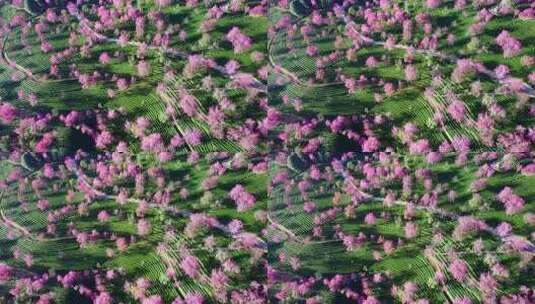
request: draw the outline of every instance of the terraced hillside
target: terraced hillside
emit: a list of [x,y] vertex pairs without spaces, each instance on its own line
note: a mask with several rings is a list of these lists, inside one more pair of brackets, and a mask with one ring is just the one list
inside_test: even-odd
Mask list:
[[[266,176],[260,169],[251,174],[246,165],[251,161],[258,161],[248,140],[243,140],[243,109],[255,110],[266,91],[255,70],[267,64],[261,52],[265,47],[264,33],[266,26],[262,3],[179,3],[143,1],[118,1],[102,2],[82,1],[77,3],[58,3],[43,9],[20,8],[18,3],[3,3],[2,72],[2,207],[0,298],[2,303],[119,303],[224,302],[230,299],[249,303],[264,298],[263,256],[267,249],[264,241],[259,237],[266,200],[264,185]],[[246,207],[236,213],[236,202],[228,194],[238,183],[251,198]]]
[[535,2],[523,0],[276,0],[92,0],[60,1],[4,0],[0,4],[0,303],[110,303],[175,304],[229,303],[238,304],[287,303],[453,303],[535,303],[535,192],[534,188]]
[[270,248],[268,258],[272,267],[269,298],[272,302],[305,303],[533,303],[533,254],[532,192],[533,142],[529,137],[533,127],[533,82],[532,5],[525,1],[378,1],[374,2],[344,1],[297,1],[275,2],[269,9],[268,57],[273,70],[269,77],[268,97],[288,123],[280,128],[282,142],[270,170],[269,230]]

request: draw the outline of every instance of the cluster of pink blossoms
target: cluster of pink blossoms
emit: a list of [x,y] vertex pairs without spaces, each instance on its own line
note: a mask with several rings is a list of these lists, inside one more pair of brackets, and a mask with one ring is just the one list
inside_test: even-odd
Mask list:
[[497,197],[499,201],[505,205],[506,210],[506,214],[510,215],[513,214],[520,212],[524,207],[524,199],[513,192],[513,190],[509,187],[505,187],[505,188],[501,190]]
[[2,103],[0,106],[0,119],[4,124],[8,124],[12,122],[17,116],[18,115],[18,111],[14,106],[9,103]]
[[450,264],[449,269],[450,273],[451,273],[455,280],[460,281],[460,282],[464,281],[468,273],[468,268],[467,264],[464,260],[460,259],[456,259]]
[[12,274],[12,267],[3,263],[0,263],[0,283],[2,283],[10,279]]
[[522,46],[519,40],[510,35],[508,31],[504,30],[497,36],[496,41],[496,43],[501,47],[502,47],[504,53],[503,54],[505,58],[509,58],[515,56],[521,52]]
[[229,193],[230,198],[234,200],[237,205],[237,208],[238,212],[243,212],[253,207],[256,201],[255,197],[250,193],[246,191],[244,187],[242,185],[238,184],[233,187]]
[[241,32],[239,28],[237,27],[233,27],[227,34],[226,36],[227,40],[231,42],[234,48],[234,52],[237,53],[241,53],[248,49],[252,46],[252,39]]

